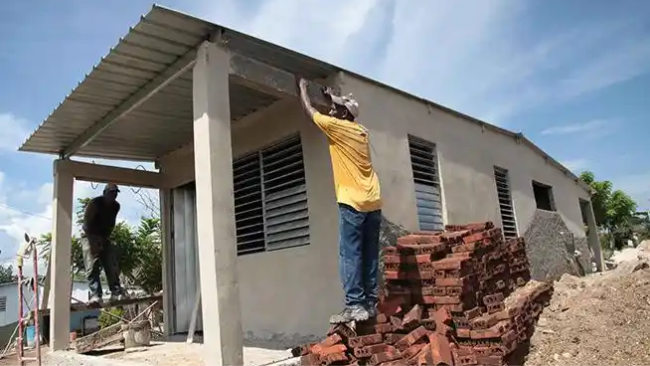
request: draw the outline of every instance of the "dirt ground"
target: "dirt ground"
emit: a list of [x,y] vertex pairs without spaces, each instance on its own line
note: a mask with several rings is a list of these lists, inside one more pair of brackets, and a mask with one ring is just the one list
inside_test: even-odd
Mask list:
[[[541,315],[532,338],[530,352],[525,358],[525,366],[557,365],[561,366],[596,365],[609,366],[650,365],[650,255],[640,256],[636,259],[631,259],[619,264],[616,269],[579,278],[567,274],[554,284],[554,294],[550,304]],[[70,366],[77,365],[100,366],[116,365],[123,366],[166,365],[209,365],[209,360],[203,361],[201,344],[188,345],[184,342],[158,342],[148,348],[126,352],[122,350],[105,350],[93,356],[80,355],[70,352],[58,352],[51,355],[45,346],[42,352],[44,366]],[[245,365],[262,365],[289,358],[291,352],[246,347],[244,351]],[[18,364],[14,356],[0,360],[0,366]]]
[[650,365],[650,266],[646,260],[633,260],[621,264],[613,270],[580,278],[566,275],[555,283],[555,290],[550,306],[543,311],[531,342],[532,346],[525,365],[529,366],[538,365]]

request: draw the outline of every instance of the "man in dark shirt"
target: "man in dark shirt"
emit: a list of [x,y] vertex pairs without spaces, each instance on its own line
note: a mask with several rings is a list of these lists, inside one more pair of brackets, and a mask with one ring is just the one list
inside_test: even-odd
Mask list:
[[117,215],[120,209],[120,205],[116,200],[119,190],[118,186],[112,183],[105,186],[102,196],[93,198],[86,207],[84,215],[82,243],[86,274],[91,294],[90,303],[100,303],[102,299],[102,290],[100,280],[101,267],[103,267],[111,294],[111,300],[116,300],[125,297],[126,293],[121,287],[119,277],[119,269],[113,245],[109,238],[116,224]]

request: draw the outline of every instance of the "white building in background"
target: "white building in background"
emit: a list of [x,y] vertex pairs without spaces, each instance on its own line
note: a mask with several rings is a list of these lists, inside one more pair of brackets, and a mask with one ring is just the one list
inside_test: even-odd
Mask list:
[[[2,326],[17,322],[19,313],[18,290],[18,286],[17,282],[0,284],[0,326]],[[72,285],[72,298],[83,302],[87,302],[89,298],[88,284],[82,281],[74,281]],[[25,291],[26,304],[33,308],[33,292],[30,288]],[[43,291],[43,290],[41,288],[39,294],[41,300]],[[71,321],[71,326],[75,323],[74,315]],[[24,311],[27,312],[27,305],[24,305]],[[78,301],[72,300],[72,304]]]

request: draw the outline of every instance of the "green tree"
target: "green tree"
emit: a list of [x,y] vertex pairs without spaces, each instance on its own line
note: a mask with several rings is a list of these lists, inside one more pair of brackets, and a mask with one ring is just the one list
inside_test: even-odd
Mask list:
[[5,265],[0,265],[0,284],[9,283],[13,282],[18,279],[14,272],[13,266],[11,265],[3,266]]
[[145,292],[152,294],[162,290],[162,252],[161,229],[160,220],[157,218],[142,218],[135,237],[136,244],[140,261],[140,268],[136,269],[137,279],[136,284],[140,286]]
[[594,173],[586,171],[581,174],[580,178],[591,187],[592,191],[591,200],[597,225],[602,230],[609,234],[605,237],[611,237],[609,241],[613,240],[613,246],[617,249],[622,248],[627,240],[633,237],[632,223],[637,207],[636,203],[631,197],[621,190],[613,190],[613,184],[609,181],[596,181]]
[[[146,293],[154,293],[162,290],[162,249],[160,220],[156,217],[143,217],[138,227],[134,229],[125,222],[117,223],[111,235],[110,239],[115,249],[122,279],[129,283],[141,287]],[[71,271],[74,278],[83,278],[85,269],[81,239],[73,236],[71,246]],[[39,240],[40,251],[43,258],[49,258],[51,250],[51,233],[45,233]],[[83,224],[83,217],[85,209],[91,198],[78,199],[75,224],[80,228]]]

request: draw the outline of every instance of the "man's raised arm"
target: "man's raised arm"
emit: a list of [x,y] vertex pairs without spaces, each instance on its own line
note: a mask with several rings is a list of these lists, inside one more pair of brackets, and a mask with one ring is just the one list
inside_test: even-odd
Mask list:
[[308,114],[310,118],[314,119],[313,118],[317,111],[311,104],[307,91],[307,80],[301,78],[299,82],[300,98],[303,107]]

